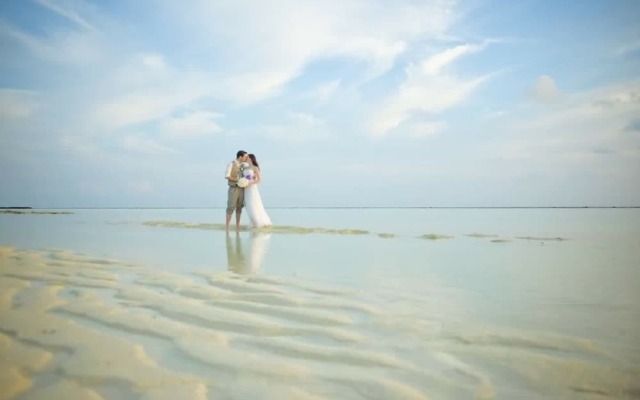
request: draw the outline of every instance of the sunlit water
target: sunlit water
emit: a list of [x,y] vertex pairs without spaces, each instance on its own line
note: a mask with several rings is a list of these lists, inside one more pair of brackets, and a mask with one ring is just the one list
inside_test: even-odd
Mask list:
[[[73,214],[0,214],[0,244],[23,250],[67,250],[144,265],[151,270],[185,277],[226,272],[272,284],[292,295],[307,286],[317,288],[308,292],[341,296],[384,312],[384,318],[362,319],[351,331],[380,341],[378,351],[401,358],[436,374],[451,369],[476,380],[473,396],[480,398],[528,398],[609,396],[615,398],[638,398],[640,386],[632,382],[640,364],[640,209],[269,209],[274,225],[272,230],[224,233],[224,209],[137,209],[64,210]],[[426,397],[457,396],[458,392],[445,384],[440,389],[418,383],[423,377],[395,377]],[[356,390],[342,398],[383,398]],[[325,384],[356,385],[333,377],[323,377]],[[279,347],[275,351],[285,359],[296,351]],[[242,398],[243,394],[227,388],[225,398]],[[313,294],[298,298],[311,308],[315,298]],[[266,338],[259,347],[285,346]],[[332,398],[337,392],[318,388],[316,392]],[[149,307],[170,313],[145,297]],[[515,377],[510,362],[523,368]],[[610,377],[592,366],[605,365]],[[228,289],[226,280],[210,283]],[[402,390],[389,392],[415,399]],[[414,359],[424,351],[431,359]],[[315,338],[308,343],[322,345],[323,339]],[[311,380],[308,387],[324,386]],[[594,382],[596,376],[609,383]],[[355,362],[346,357],[341,364]],[[578,367],[570,363],[586,361]]]

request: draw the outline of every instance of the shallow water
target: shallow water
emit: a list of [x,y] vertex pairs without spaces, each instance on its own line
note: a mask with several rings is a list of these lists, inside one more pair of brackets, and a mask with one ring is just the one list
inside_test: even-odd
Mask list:
[[[269,209],[275,225],[271,230],[225,235],[222,209],[66,210],[73,214],[0,214],[0,245],[13,247],[3,252],[1,281],[14,294],[5,296],[0,341],[17,354],[40,350],[43,366],[18,369],[31,384],[22,398],[35,398],[38,390],[51,385],[68,390],[84,388],[103,398],[170,398],[171,389],[193,398],[596,398],[639,398],[640,388],[636,381],[640,371],[640,267],[640,209]],[[96,367],[101,385],[74,364],[101,363],[106,356],[83,342],[74,343],[76,333],[117,346],[138,349],[139,357],[111,360],[148,373],[133,380]],[[150,382],[147,389],[139,386],[139,379],[157,379],[177,371],[186,377],[163,391]],[[52,325],[35,330],[20,324],[35,314]],[[52,330],[69,336],[66,344],[43,333]],[[76,358],[55,346],[71,346]],[[198,336],[192,341],[184,340],[185,331]]]

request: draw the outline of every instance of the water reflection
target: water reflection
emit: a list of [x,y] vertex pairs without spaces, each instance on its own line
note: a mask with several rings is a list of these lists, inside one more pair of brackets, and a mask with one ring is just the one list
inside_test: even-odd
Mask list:
[[266,253],[271,234],[263,232],[252,232],[250,238],[249,249],[248,251],[249,257],[246,256],[243,240],[237,232],[232,238],[230,234],[226,234],[226,249],[227,253],[228,269],[238,274],[250,274],[255,273],[261,268],[262,262]]

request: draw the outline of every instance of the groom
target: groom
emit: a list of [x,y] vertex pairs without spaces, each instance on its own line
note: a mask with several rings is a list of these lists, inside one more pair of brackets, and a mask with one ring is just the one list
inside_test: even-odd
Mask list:
[[227,206],[226,211],[226,230],[228,233],[231,220],[234,210],[236,214],[236,232],[239,231],[239,227],[242,209],[244,205],[244,188],[238,187],[237,184],[238,180],[242,177],[241,172],[240,164],[248,160],[248,152],[241,150],[237,152],[235,160],[230,162],[227,167],[225,177],[229,185]]

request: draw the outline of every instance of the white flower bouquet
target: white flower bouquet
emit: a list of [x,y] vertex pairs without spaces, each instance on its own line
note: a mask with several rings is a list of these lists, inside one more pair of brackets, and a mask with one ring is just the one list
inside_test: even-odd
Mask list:
[[254,179],[254,173],[252,169],[250,168],[250,164],[246,162],[244,162],[240,164],[240,169],[242,176],[237,182],[237,186],[243,188],[247,187]]

